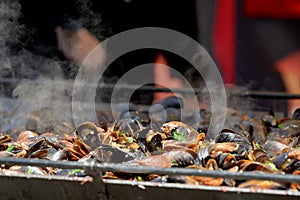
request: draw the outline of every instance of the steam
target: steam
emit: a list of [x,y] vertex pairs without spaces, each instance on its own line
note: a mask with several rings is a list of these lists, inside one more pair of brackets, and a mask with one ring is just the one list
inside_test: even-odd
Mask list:
[[[20,34],[22,33],[23,27],[21,26],[16,26],[18,18],[19,18],[20,14],[20,6],[18,2],[13,0],[1,0],[0,3],[0,64],[1,62],[0,69],[0,76],[3,77],[7,76],[12,72],[12,68],[9,57],[10,51],[8,47],[9,45],[17,43],[19,39]],[[0,89],[3,90],[3,88]]]
[[[22,130],[29,129],[41,133],[51,131],[59,134],[68,133],[73,130],[73,126],[71,108],[73,81],[76,74],[79,66],[68,61],[62,61],[55,57],[51,58],[36,54],[21,47],[22,42],[20,38],[24,38],[31,40],[32,31],[30,27],[26,27],[18,22],[19,19],[22,15],[20,2],[17,0],[0,0],[0,131],[17,135]],[[85,27],[102,41],[102,33],[109,34],[113,33],[108,27],[103,25],[100,14],[94,11],[92,1],[78,0],[75,2],[78,9],[79,16],[75,19],[70,16],[70,19],[62,19],[66,22],[66,28],[74,29],[81,27]],[[39,44],[34,44],[43,51],[54,50]],[[63,70],[67,64],[68,68],[67,73]]]
[[[21,6],[18,0],[0,0],[0,100],[0,131],[11,133],[18,133],[23,130],[28,129],[41,133],[51,131],[61,134],[72,130],[71,98],[72,94],[73,80],[67,79],[62,69],[65,62],[61,61],[56,58],[49,58],[35,54],[25,49],[20,48],[17,52],[12,51],[12,47],[21,43],[20,38],[26,34],[30,35],[26,27],[18,23],[18,19],[22,15],[21,10]],[[97,13],[92,9],[91,1],[79,0],[77,1],[81,16],[79,19],[69,19],[70,27],[86,27],[101,40],[102,35],[111,35],[112,31],[109,27],[105,25],[101,19],[101,15]],[[248,100],[236,99],[232,105],[237,109],[247,109],[244,105],[250,105]],[[191,81],[197,88],[203,86],[203,80],[193,80],[195,72],[191,71],[186,74]],[[70,77],[75,76],[79,66],[70,65]],[[204,67],[209,60],[198,56],[199,60],[194,60],[201,63]],[[200,98],[205,102],[210,100],[210,96],[202,95]],[[229,104],[232,101],[228,100]]]
[[71,112],[71,96],[72,84],[64,78],[64,74],[61,67],[61,63],[54,58],[52,59],[37,55],[24,49],[14,52],[12,48],[20,43],[19,39],[22,34],[27,34],[23,25],[18,24],[18,19],[21,15],[21,7],[18,1],[14,0],[0,0],[0,80],[1,96],[0,101],[1,105],[0,110],[1,118],[0,125],[1,131],[5,132],[16,133],[29,128],[38,132],[53,131],[56,126],[58,127],[65,120],[70,120]]

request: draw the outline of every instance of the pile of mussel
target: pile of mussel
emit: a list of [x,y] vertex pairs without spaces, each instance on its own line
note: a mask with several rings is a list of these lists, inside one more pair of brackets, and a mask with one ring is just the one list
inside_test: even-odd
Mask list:
[[[70,161],[104,163],[117,163],[130,166],[146,166],[166,168],[177,167],[194,168],[204,170],[214,170],[236,172],[246,172],[300,175],[300,109],[297,109],[292,117],[278,119],[271,114],[265,115],[258,119],[247,115],[240,116],[237,121],[223,128],[214,140],[206,141],[206,128],[202,126],[197,130],[179,121],[170,121],[160,125],[153,123],[146,123],[136,118],[123,118],[110,124],[103,121],[98,126],[91,122],[82,123],[71,133],[62,135],[50,132],[41,134],[28,130],[22,131],[14,141],[10,135],[4,133],[0,133],[0,157],[32,158],[56,161]],[[180,183],[197,185],[226,186],[244,188],[287,189],[300,190],[300,185],[296,183],[281,183],[272,181],[254,180],[237,180],[226,178],[217,178],[197,176],[191,176],[144,174],[137,175],[124,172],[104,172],[102,178],[111,179],[125,179],[141,181]],[[77,169],[69,170],[41,167],[31,167],[2,165],[0,173],[7,174],[30,174],[64,176],[87,176],[86,172]],[[207,125],[208,123],[200,122]]]

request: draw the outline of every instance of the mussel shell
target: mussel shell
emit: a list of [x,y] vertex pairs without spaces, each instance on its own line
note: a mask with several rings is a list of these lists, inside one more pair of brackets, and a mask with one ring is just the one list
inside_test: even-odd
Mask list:
[[275,119],[274,115],[265,115],[262,117],[262,121],[267,128],[267,129],[271,127],[276,127],[278,124],[276,118]]
[[293,116],[292,118],[296,120],[300,120],[300,108],[298,108],[294,111]]
[[169,122],[162,125],[161,130],[163,134],[172,139],[174,139],[174,133],[176,132],[182,134],[184,137],[184,141],[189,143],[193,143],[197,138],[199,134],[198,131],[184,123],[177,121],[171,121],[173,122]]
[[121,119],[116,123],[114,127],[114,131],[121,132],[127,133],[126,134],[127,136],[134,137],[135,137],[136,139],[137,135],[136,133],[140,130],[144,128],[144,127],[138,120],[128,119]]
[[223,153],[230,153],[237,152],[239,148],[240,145],[236,143],[228,142],[225,142],[221,143],[216,143],[208,147],[211,149],[209,151],[210,153],[214,152],[218,152],[219,151]]
[[276,156],[282,152],[287,149],[289,149],[291,148],[286,145],[277,141],[267,141],[264,146],[264,149],[271,158],[275,156]]
[[121,121],[125,120],[132,121],[139,121],[143,126],[147,126],[149,124],[150,120],[148,112],[146,111],[128,110],[130,111],[125,111],[121,112],[120,117],[119,117]]
[[46,157],[49,151],[49,149],[40,149],[36,151],[31,153],[28,157],[31,158],[40,158],[41,159]]
[[154,135],[149,135],[148,133],[146,140],[147,144],[147,148],[149,152],[151,152],[159,150],[163,148],[162,140],[162,136],[160,134],[156,133],[152,134]]
[[223,178],[208,177],[200,176],[186,176],[185,178],[187,179],[187,183],[197,185],[202,184],[200,185],[215,186],[221,186],[224,180]]
[[239,147],[239,144],[233,143],[229,143],[225,142],[227,143],[220,143],[210,144],[200,148],[198,152],[198,158],[200,162],[203,166],[206,166],[206,161],[210,158],[215,158],[219,156],[224,153],[236,153]]
[[15,153],[17,153],[25,149],[24,146],[21,145],[15,142],[7,142],[9,143],[4,143],[0,144],[0,151],[7,151],[8,148],[12,148],[12,150],[10,150],[10,152]]
[[12,139],[9,135],[5,134],[0,134],[0,144],[8,142],[11,142],[12,140]]
[[56,161],[63,160],[67,160],[69,156],[69,152],[65,149],[63,149],[58,151],[52,155],[51,160]]
[[40,149],[52,147],[51,143],[45,138],[40,138],[40,139],[34,142],[28,146],[29,148],[26,155],[25,156],[25,157],[29,157],[32,153]]
[[197,132],[196,130],[186,124],[182,122],[176,121],[172,121],[167,123],[166,123],[162,125],[161,129],[162,133],[166,134],[166,136],[172,136],[172,132],[179,128],[180,128],[183,133],[184,134],[188,134],[192,131],[196,131]]
[[147,157],[140,160],[138,160],[130,163],[137,165],[148,166],[167,168],[171,167],[175,164],[177,164],[175,161],[175,163],[170,160],[167,156],[162,154],[163,155],[156,155]]
[[172,166],[180,167],[184,167],[195,164],[199,164],[199,161],[196,153],[193,151],[189,149],[185,149],[179,150],[181,149],[177,150],[176,150],[165,153],[163,155],[167,157],[172,162]]
[[102,142],[101,142],[98,134],[101,132],[105,131],[99,127],[97,127],[94,123],[90,122],[86,122],[81,124],[76,128],[75,134],[76,133],[82,142],[83,142],[93,149],[97,148]]
[[239,188],[243,188],[260,189],[274,189],[285,190],[287,187],[284,185],[283,184],[272,181],[258,180],[249,180],[245,182],[240,184],[238,187]]
[[250,161],[248,162],[246,162],[241,169],[241,171],[245,172],[246,171],[255,171],[269,173],[276,173],[276,171],[269,167],[264,164],[258,162]]
[[27,131],[23,131],[18,135],[18,139],[16,140],[20,141],[23,141],[29,138],[33,138],[38,136],[38,134],[31,131],[25,130]]
[[[255,119],[251,118],[250,117],[248,127],[251,130],[247,130],[250,134],[250,142],[255,143],[257,143],[262,146],[265,142],[266,140],[267,130],[265,126],[259,121]],[[244,128],[247,129],[247,127]],[[250,127],[249,126],[250,124]]]
[[200,148],[198,152],[198,158],[200,162],[201,165],[205,167],[206,166],[206,162],[210,157],[210,149],[213,144],[209,144],[208,146]]
[[109,116],[108,117],[107,113],[103,112],[99,111],[101,112],[97,112],[97,121],[99,125],[100,129],[101,128],[106,132],[108,128]]
[[45,159],[51,160],[53,156],[58,150],[54,148],[48,148],[47,151],[47,153],[44,158]]
[[79,152],[83,155],[84,155],[88,154],[91,150],[91,148],[86,144],[80,140],[78,139],[74,139],[73,147],[75,151],[76,150],[78,152]]
[[11,170],[22,172],[26,174],[41,175],[46,176],[44,175],[48,175],[46,171],[42,168],[33,166],[19,166],[15,165],[8,168]]
[[236,159],[232,154],[228,153],[223,153],[225,154],[221,154],[218,161],[218,166],[223,169],[228,169],[233,167],[233,165],[234,167],[236,163]]
[[134,157],[128,153],[119,148],[113,147],[109,145],[106,145],[102,144],[94,150],[89,153],[92,157],[97,159],[100,163],[120,163],[129,161],[134,159]]
[[265,163],[268,161],[270,161],[270,159],[266,152],[261,149],[255,149],[257,150],[253,150],[251,153],[253,156],[256,162]]
[[290,119],[288,120],[284,120],[284,121],[281,125],[280,133],[282,136],[289,137],[295,137],[300,136],[300,120],[294,120]]
[[145,151],[153,152],[159,150],[161,150],[163,147],[162,141],[163,139],[161,134],[157,132],[156,132],[150,128],[144,128],[136,132],[137,136],[138,143],[143,147],[145,148]]
[[170,176],[165,177],[165,179],[162,179],[162,183],[164,180],[164,182],[169,183],[180,183],[184,184],[188,183],[188,181],[185,176],[174,176],[170,175]]
[[218,143],[222,143],[227,142],[239,144],[238,154],[243,154],[245,151],[248,152],[252,150],[252,146],[250,142],[246,136],[238,132],[228,129],[223,129],[215,139],[215,142]]
[[219,168],[219,167],[216,160],[214,159],[209,159],[206,164],[205,168],[208,170],[218,170]]
[[288,173],[292,173],[292,172],[297,170],[300,169],[300,161],[295,157],[291,157],[290,154],[293,151],[289,151],[284,153],[283,153],[274,158],[272,161],[276,166],[279,169],[283,171]]

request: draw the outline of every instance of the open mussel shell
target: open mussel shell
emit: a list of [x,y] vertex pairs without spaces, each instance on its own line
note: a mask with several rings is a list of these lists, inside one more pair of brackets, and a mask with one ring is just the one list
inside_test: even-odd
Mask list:
[[36,133],[31,131],[25,130],[27,131],[22,131],[18,136],[17,140],[19,141],[23,141],[27,139],[36,137],[39,135]]
[[215,142],[218,143],[222,143],[226,142],[239,144],[239,148],[238,150],[239,154],[243,154],[242,153],[251,151],[253,147],[252,146],[252,145],[248,139],[249,136],[243,133],[237,132],[233,130],[229,129],[223,129],[218,135],[215,139]]
[[197,140],[199,133],[193,128],[182,122],[177,121],[174,121],[170,122],[163,124],[161,128],[161,132],[166,135],[166,137],[170,138],[171,139],[175,139],[181,141],[183,141],[189,143],[194,143],[196,139]]
[[124,120],[131,121],[139,121],[143,126],[147,126],[150,122],[150,120],[149,116],[148,111],[138,111],[134,109],[130,109],[128,110],[122,111],[119,118],[120,118],[120,121]]
[[131,155],[127,152],[119,148],[113,147],[109,145],[102,144],[94,150],[89,153],[92,159],[93,158],[98,160],[98,162],[103,163],[120,163],[129,161],[134,159],[135,157]]
[[8,142],[11,142],[12,140],[12,139],[9,135],[1,133],[0,134],[0,144]]
[[125,118],[127,119],[122,119],[117,121],[114,125],[114,131],[119,132],[127,133],[126,134],[126,136],[133,137],[137,138],[137,132],[145,128],[142,124],[142,123],[137,120],[134,120],[130,118],[129,119]]
[[241,160],[238,164],[240,168],[241,171],[244,172],[248,171],[249,172],[255,171],[263,173],[277,173],[278,170],[276,169],[274,169],[262,163],[253,161],[246,161],[242,163],[243,160]]
[[276,141],[267,141],[264,146],[264,150],[265,150],[269,157],[273,157],[278,155],[284,151],[288,150],[289,148],[290,150],[290,147],[280,142]]
[[211,144],[201,147],[198,152],[198,158],[201,164],[205,167],[206,165],[207,160],[211,158],[216,158],[225,153],[229,153],[233,154],[234,153],[236,154],[239,147],[239,144],[233,143],[223,142],[225,143],[219,143]]
[[28,150],[25,156],[23,157],[30,157],[30,155],[37,151],[42,149],[46,149],[53,146],[56,146],[51,144],[53,143],[49,142],[46,138],[35,138],[38,140],[33,140],[33,142],[32,143],[28,145]]
[[180,167],[184,167],[195,164],[198,165],[199,165],[199,160],[197,154],[193,150],[187,149],[179,149],[177,150],[171,151],[164,154],[162,155],[164,155],[170,159],[172,163],[172,166]]
[[155,132],[153,129],[149,128],[144,128],[136,132],[137,138],[138,143],[145,152],[153,152],[161,150],[163,147],[162,141],[163,139],[162,135],[158,132]]
[[84,155],[88,154],[91,150],[91,148],[86,144],[80,140],[75,138],[73,144],[73,149],[77,152],[84,156]]
[[177,150],[176,150],[164,153],[165,154],[151,156],[135,161],[138,165],[147,166],[159,167],[163,168],[174,167],[184,167],[199,163],[197,156],[197,155],[194,151],[187,149],[179,149]]
[[270,157],[268,155],[264,150],[260,149],[256,149],[252,151],[251,151],[249,155],[250,156],[251,156],[254,161],[262,163],[265,163],[270,161]]
[[287,173],[292,173],[295,171],[300,169],[300,151],[296,149],[295,149],[283,153],[274,158],[272,161],[276,166],[279,169]]
[[51,160],[56,161],[68,160],[70,154],[69,153],[66,149],[62,149],[56,152],[52,155]]
[[238,131],[236,128],[236,131],[248,136],[248,140],[252,143],[259,143],[257,144],[262,145],[265,143],[267,134],[267,129],[262,122],[250,114],[251,115],[243,115],[241,119],[240,116],[238,120],[242,120],[237,124],[235,124],[235,126],[239,126],[240,128]]
[[270,127],[275,127],[273,128],[277,127],[278,123],[277,120],[274,115],[270,114],[266,115],[264,115],[261,120],[267,129],[272,128]]
[[300,136],[300,120],[289,119],[285,119],[280,125],[281,126],[280,131],[280,135],[288,138],[293,137],[295,137]]
[[85,122],[81,124],[76,128],[75,133],[78,135],[79,139],[93,149],[97,148],[102,142],[100,141],[99,136],[98,134],[105,131],[101,128],[96,126],[94,123],[90,122]]
[[237,163],[235,156],[233,154],[227,153],[223,153],[225,154],[221,154],[218,161],[218,166],[223,169],[227,169],[231,168],[236,165],[236,161]]
[[296,120],[300,120],[300,108],[298,108],[294,111],[293,116],[292,118]]

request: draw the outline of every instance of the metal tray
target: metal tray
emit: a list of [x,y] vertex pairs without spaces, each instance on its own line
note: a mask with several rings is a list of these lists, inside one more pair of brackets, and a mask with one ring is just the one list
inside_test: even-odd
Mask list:
[[137,181],[102,179],[100,171],[128,171],[131,173],[151,173],[177,175],[197,175],[215,177],[233,177],[236,179],[249,179],[272,180],[282,182],[300,182],[300,176],[269,174],[245,173],[235,173],[216,171],[208,171],[180,168],[169,168],[137,167],[133,168],[116,164],[93,164],[87,163],[52,161],[33,159],[0,158],[0,164],[7,164],[33,166],[66,168],[70,169],[75,168],[86,170],[92,177],[71,177],[49,176],[13,174],[8,175],[0,174],[0,199],[53,199],[57,200],[62,199],[173,199],[207,199],[205,200],[215,199],[230,200],[235,199],[252,200],[285,199],[287,200],[300,198],[300,192],[289,190],[265,190],[259,189],[255,190],[251,189],[222,186],[221,187],[197,185],[190,185],[175,183],[160,183]]

